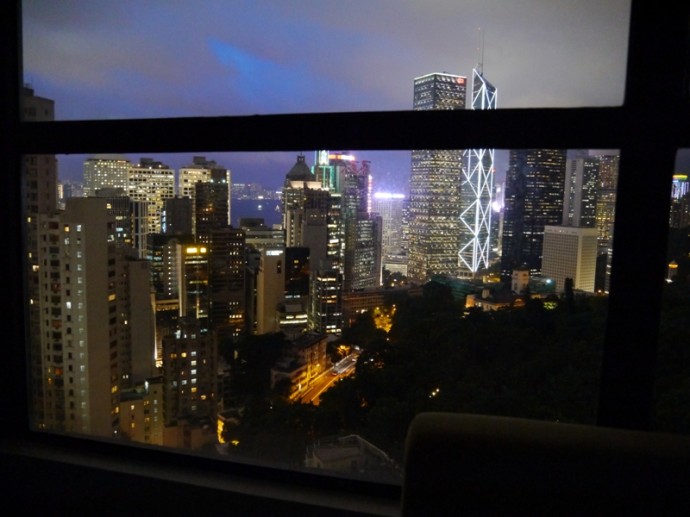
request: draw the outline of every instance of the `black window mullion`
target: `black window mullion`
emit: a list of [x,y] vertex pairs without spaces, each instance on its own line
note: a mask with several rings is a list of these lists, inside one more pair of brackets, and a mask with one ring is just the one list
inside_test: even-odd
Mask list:
[[80,154],[107,152],[156,152],[287,151],[313,149],[368,150],[406,150],[424,148],[446,149],[479,148],[605,148],[620,147],[625,138],[628,125],[622,108],[528,109],[436,111],[407,111],[273,115],[246,117],[200,117],[161,119],[28,122],[21,125],[21,146],[25,153]]
[[0,171],[4,179],[1,197],[3,229],[2,235],[5,251],[2,255],[3,278],[2,282],[5,301],[2,312],[3,332],[5,336],[3,367],[0,382],[4,393],[12,393],[12,397],[6,397],[3,404],[3,421],[7,423],[1,427],[3,437],[14,438],[26,436],[29,428],[28,411],[28,387],[27,348],[25,344],[24,283],[23,267],[24,231],[19,218],[22,208],[22,202],[21,161],[19,138],[20,102],[22,76],[21,47],[21,1],[15,0],[4,3],[1,10],[0,25],[0,80],[2,91],[0,114]]
[[666,265],[670,189],[677,148],[689,144],[687,136],[687,50],[689,11],[687,3],[660,6],[652,2],[632,1],[624,111],[628,125],[625,143],[622,147],[615,218],[611,283],[597,421],[600,425],[638,429],[649,429],[651,425],[655,364],[660,318],[660,308]]

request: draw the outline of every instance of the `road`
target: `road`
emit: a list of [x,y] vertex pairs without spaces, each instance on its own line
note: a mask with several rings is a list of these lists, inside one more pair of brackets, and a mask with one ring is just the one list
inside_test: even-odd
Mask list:
[[354,374],[356,362],[352,362],[349,366],[340,373],[334,375],[334,370],[330,369],[319,375],[311,384],[311,385],[297,395],[294,400],[304,403],[311,403],[315,405],[319,405],[321,393],[322,394],[341,379],[350,375]]

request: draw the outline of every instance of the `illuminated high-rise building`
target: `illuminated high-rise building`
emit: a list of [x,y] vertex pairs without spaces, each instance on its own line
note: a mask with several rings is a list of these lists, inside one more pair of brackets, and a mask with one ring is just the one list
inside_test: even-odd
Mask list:
[[106,198],[107,208],[115,217],[116,242],[122,246],[127,247],[141,259],[145,259],[148,246],[148,235],[146,231],[147,226],[146,222],[147,208],[146,203],[141,201],[135,202],[131,201],[122,188],[99,188],[92,197]]
[[673,176],[671,197],[674,199],[680,199],[689,193],[690,193],[690,184],[688,181],[688,174],[674,174]]
[[330,262],[324,261],[316,267],[312,267],[310,286],[310,305],[308,315],[308,324],[310,329],[317,332],[340,335],[343,327],[343,313],[342,304],[343,290],[342,286],[343,276],[339,269],[334,267]]
[[202,331],[207,332],[210,327],[209,317],[210,309],[209,264],[209,248],[204,245],[182,245],[180,252],[182,262],[181,266],[182,277],[179,282],[180,300],[180,317],[188,317],[198,320]]
[[506,179],[501,268],[503,277],[510,277],[512,270],[521,267],[527,267],[532,274],[539,274],[541,270],[544,229],[545,225],[558,225],[562,222],[565,179],[566,151],[551,149],[523,149],[511,151]]
[[98,190],[106,188],[127,190],[128,184],[129,173],[132,163],[124,157],[119,155],[97,155],[87,159],[84,163],[83,176],[83,194],[87,197],[96,195]]
[[215,416],[217,401],[217,353],[215,340],[203,328],[199,321],[194,318],[180,318],[176,330],[163,338],[163,347],[164,418],[167,426],[178,424],[180,420]]
[[209,244],[211,240],[211,235],[213,231],[225,228],[230,225],[229,212],[230,201],[229,194],[229,185],[223,173],[220,178],[211,177],[210,181],[196,183],[195,188],[195,193],[193,219],[193,227],[197,242],[200,243]]
[[330,190],[319,182],[308,166],[303,155],[299,155],[295,164],[286,175],[282,192],[283,204],[282,208],[283,216],[283,226],[286,232],[285,243],[286,247],[308,247],[311,251],[311,260],[318,262],[327,258],[328,250],[328,218],[331,200]]
[[567,226],[594,228],[596,224],[597,195],[599,184],[599,167],[600,161],[598,157],[590,156],[568,159],[566,167],[564,199],[562,225]]
[[406,275],[407,269],[407,256],[404,248],[405,244],[403,240],[403,211],[405,200],[404,194],[388,193],[380,192],[373,195],[373,211],[381,216],[382,266],[392,272],[401,272]]
[[285,246],[277,243],[273,245],[268,245],[259,250],[259,264],[256,279],[256,310],[257,334],[279,332],[280,318],[279,314],[280,304],[284,302],[285,296]]
[[[44,353],[42,346],[42,335],[40,326],[41,312],[39,289],[40,283],[40,266],[38,253],[39,243],[39,233],[38,218],[39,214],[48,215],[53,214],[57,209],[57,161],[54,155],[27,155],[23,155],[22,168],[22,178],[24,197],[24,206],[26,218],[26,247],[25,264],[27,293],[29,301],[28,308],[30,353],[32,413],[37,423],[41,423],[44,418],[43,381],[45,377],[41,359]],[[54,101],[34,95],[34,90],[25,86],[22,91],[22,119],[26,121],[54,121]]]
[[245,233],[242,229],[229,227],[211,231],[209,279],[210,289],[210,328],[226,336],[237,338],[244,332],[246,304],[245,295]]
[[147,291],[141,289],[141,282],[147,282],[149,277],[147,261],[127,259],[127,253],[115,241],[115,216],[106,209],[106,200],[98,198],[74,198],[67,201],[65,212],[38,216],[40,243],[38,254],[42,266],[39,271],[39,300],[42,355],[34,359],[40,362],[43,375],[39,378],[44,396],[44,407],[40,415],[35,415],[38,428],[89,434],[104,437],[113,437],[119,433],[119,394],[122,388],[130,387],[134,381],[151,375],[153,364],[153,316],[150,298]]
[[599,175],[596,208],[596,227],[598,231],[598,252],[600,259],[602,272],[598,275],[597,288],[608,292],[609,288],[611,272],[611,264],[613,249],[613,236],[617,187],[620,158],[619,154],[599,155]]
[[[231,171],[219,165],[214,160],[208,160],[203,156],[194,156],[192,163],[184,167],[180,168],[178,180],[178,196],[192,199],[192,228],[195,235],[201,225],[202,230],[211,231],[207,226],[209,220],[220,221],[225,221],[224,225],[230,224],[231,218]],[[198,193],[205,196],[200,207],[197,203]],[[224,201],[213,203],[210,207],[208,203],[210,198]],[[205,220],[197,224],[199,217]],[[210,187],[201,187],[205,184],[210,184]]]
[[327,219],[327,236],[328,242],[327,257],[333,267],[341,270],[344,291],[374,288],[379,287],[381,280],[381,218],[372,212],[372,180],[369,161],[358,162],[353,154],[342,152],[317,151],[314,169],[314,176],[321,186],[330,192],[330,200]]
[[[460,193],[462,170],[462,150],[413,150],[411,157],[409,221],[409,250],[408,275],[413,281],[426,282],[432,275],[443,274],[455,277],[459,274],[458,255],[460,248],[460,222],[461,206]],[[438,72],[415,78],[413,109],[418,110],[452,110],[465,109],[466,91],[466,77]]]
[[554,279],[556,292],[562,293],[565,288],[566,279],[572,279],[574,289],[586,292],[594,292],[597,254],[597,229],[592,227],[554,226],[546,225],[544,231],[542,269],[542,275]]
[[371,202],[370,195],[371,178],[369,161],[364,161],[360,164],[354,160],[341,164],[341,209],[343,233],[343,291],[348,291],[375,288],[381,285],[381,218],[376,214],[370,213]]
[[[460,224],[460,246],[458,256],[460,277],[472,278],[482,269],[488,268],[491,254],[491,241],[492,199],[494,187],[494,149],[471,149],[465,150],[460,191],[461,201]],[[497,90],[483,75],[481,69],[473,69],[472,103],[471,108],[477,110],[496,109]]]
[[162,218],[165,199],[173,198],[175,194],[175,175],[174,170],[162,163],[149,158],[141,158],[139,163],[130,167],[128,176],[127,191],[128,195],[132,201],[144,201],[147,205],[147,233],[162,233]]
[[671,228],[681,228],[690,225],[690,184],[686,174],[673,174],[671,198],[671,206],[669,224]]

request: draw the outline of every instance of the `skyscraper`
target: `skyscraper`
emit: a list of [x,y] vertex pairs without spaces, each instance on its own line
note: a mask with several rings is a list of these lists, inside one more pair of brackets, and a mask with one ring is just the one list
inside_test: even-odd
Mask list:
[[310,286],[310,306],[308,315],[309,329],[319,332],[340,335],[343,325],[342,294],[343,290],[342,286],[343,280],[341,272],[327,261],[323,261],[319,266],[312,268]]
[[620,157],[617,153],[613,155],[603,155],[599,157],[599,184],[597,192],[596,225],[598,232],[598,252],[600,256],[605,256],[605,263],[603,267],[603,280],[599,280],[597,286],[608,293],[611,271],[612,247],[618,177]]
[[565,282],[569,277],[573,282],[573,288],[587,292],[594,292],[595,286],[596,261],[597,253],[597,229],[592,227],[550,226],[546,225],[544,231],[542,270],[543,275],[553,279],[556,284],[556,292],[563,292],[565,288]]
[[405,198],[404,194],[400,194],[379,192],[374,195],[373,202],[373,211],[381,216],[382,233],[382,266],[392,272],[401,272],[406,275],[407,269],[407,256],[405,246],[403,239],[403,207],[405,202]]
[[669,223],[671,228],[681,228],[687,226],[690,222],[690,184],[686,174],[673,174],[671,198],[671,207]]
[[91,434],[103,437],[117,436],[120,426],[118,411],[120,390],[124,387],[131,387],[133,376],[144,377],[151,372],[153,353],[151,304],[147,293],[134,283],[148,280],[148,265],[143,261],[129,261],[125,252],[115,241],[115,216],[107,210],[105,198],[74,198],[67,201],[65,212],[39,216],[39,233],[41,246],[37,249],[40,261],[39,298],[42,354],[34,359],[41,364],[43,374],[41,378],[44,407],[36,422],[39,428]]
[[[218,221],[225,221],[224,226],[230,224],[231,202],[231,171],[219,165],[214,160],[208,160],[203,156],[194,156],[191,164],[180,168],[178,180],[178,195],[192,199],[192,229],[196,236],[200,225],[197,221],[198,216],[208,220],[209,217]],[[207,196],[212,195],[214,199],[224,200],[220,206],[214,206],[215,215],[209,215],[207,206],[197,206],[197,194],[200,187]],[[197,184],[213,184],[212,187],[204,188]],[[200,224],[203,228],[206,224],[206,220]]]
[[381,284],[381,219],[378,215],[370,213],[370,161],[362,161],[361,165],[356,161],[350,161],[342,164],[340,184],[342,188],[341,211],[343,226],[344,247],[343,266],[343,290],[348,291],[375,288]]
[[[197,242],[209,244],[211,240],[211,233],[215,230],[223,229],[229,226],[230,186],[225,171],[221,170],[213,171],[209,181],[195,183],[194,193],[193,227]],[[219,177],[213,178],[216,172],[220,172]]]
[[162,233],[162,217],[165,199],[173,198],[175,194],[175,177],[174,170],[162,163],[149,158],[141,158],[140,163],[131,167],[129,171],[127,192],[132,201],[144,201],[147,205],[147,233]]
[[166,425],[173,425],[185,419],[215,416],[217,400],[217,353],[215,341],[200,325],[196,318],[180,318],[178,330],[163,337],[164,414]]
[[119,189],[127,190],[128,184],[128,179],[129,171],[132,165],[130,161],[123,156],[115,155],[96,155],[86,160],[84,164],[83,177],[84,175],[83,192],[84,196],[95,196],[98,190],[106,188]]
[[566,226],[583,227],[592,228],[596,226],[596,213],[599,170],[599,158],[591,156],[568,159],[566,170],[562,225]]
[[506,181],[501,268],[503,276],[509,278],[514,268],[525,266],[534,274],[540,273],[541,268],[544,227],[548,225],[559,225],[562,219],[565,175],[566,151],[553,149],[511,149]]
[[[409,222],[409,252],[408,275],[414,281],[423,282],[436,274],[446,274],[454,277],[458,275],[458,252],[460,248],[460,188],[462,168],[462,150],[412,150],[411,162]],[[414,95],[413,110],[452,110],[465,108],[466,77],[443,73],[432,73],[414,79]]]
[[327,221],[327,255],[332,267],[340,269],[343,277],[343,291],[374,288],[380,286],[381,272],[381,218],[371,212],[371,185],[370,162],[365,160],[358,162],[353,154],[339,152],[331,153],[323,150],[317,152],[314,168],[316,181],[330,193]]
[[331,196],[328,188],[323,186],[306,164],[304,155],[299,155],[295,164],[286,175],[283,188],[283,227],[286,233],[285,241],[286,247],[308,247],[311,251],[311,260],[316,263],[327,258],[328,236],[328,218]]
[[244,331],[246,314],[245,285],[245,232],[238,228],[226,227],[211,231],[209,280],[210,286],[210,326],[213,331],[236,338]]
[[[36,423],[40,426],[44,419],[44,386],[43,381],[45,377],[42,364],[43,351],[40,321],[42,309],[39,303],[41,298],[39,293],[40,285],[39,234],[38,216],[53,214],[57,208],[57,161],[54,155],[24,155],[22,162],[24,205],[26,213],[26,250],[25,261],[27,280],[30,356],[31,354],[31,379],[32,413]],[[36,96],[33,89],[24,86],[22,93],[22,119],[28,121],[52,121],[54,117],[54,100]]]
[[[460,276],[472,278],[479,270],[488,268],[491,249],[491,225],[494,170],[494,149],[471,149],[464,152],[464,165],[460,190],[461,200],[460,227],[460,246],[458,255]],[[496,109],[497,89],[483,77],[481,70],[473,69],[472,110]]]

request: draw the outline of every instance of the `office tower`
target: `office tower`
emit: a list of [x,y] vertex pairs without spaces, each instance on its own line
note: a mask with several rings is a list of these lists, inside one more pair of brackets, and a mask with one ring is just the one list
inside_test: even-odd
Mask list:
[[127,191],[130,198],[134,201],[144,201],[147,205],[147,233],[162,233],[162,219],[164,200],[175,197],[175,177],[174,170],[162,163],[149,158],[141,158],[139,163],[131,166],[129,170]]
[[218,334],[236,339],[244,332],[246,321],[245,278],[245,232],[241,229],[228,227],[211,231],[211,241],[209,259],[210,308],[209,315],[211,329]]
[[333,153],[323,150],[316,153],[316,162],[314,166],[314,177],[321,187],[330,193],[326,222],[327,228],[327,245],[326,256],[322,254],[312,260],[313,265],[326,258],[330,261],[333,267],[340,269],[343,274],[343,289],[346,291],[379,287],[381,280],[381,219],[371,211],[372,204],[370,162],[365,160],[359,163],[353,154],[340,152]]
[[565,176],[566,151],[549,149],[511,150],[506,181],[501,268],[503,277],[510,277],[513,269],[524,266],[528,268],[533,275],[541,272],[544,229],[545,225],[559,225],[562,219]]
[[613,235],[615,216],[616,195],[620,157],[617,153],[613,155],[600,155],[599,160],[599,184],[597,192],[596,225],[598,232],[598,249],[601,265],[597,281],[597,288],[608,292],[611,272],[611,263],[613,248]]
[[285,247],[285,281],[284,302],[280,306],[280,329],[289,339],[293,339],[307,330],[308,326],[309,291],[311,252],[309,247]]
[[58,182],[58,207],[63,210],[67,199],[74,197],[83,197],[83,187],[81,183],[75,181],[66,180]]
[[592,156],[567,159],[562,225],[568,226],[592,228],[596,226],[597,193],[599,186],[599,158]]
[[371,178],[369,161],[363,161],[361,167],[357,161],[348,161],[339,166],[340,170],[341,198],[341,211],[343,234],[343,290],[348,291],[380,287],[381,281],[381,218],[376,214],[370,213],[370,184]]
[[336,267],[342,269],[344,257],[344,235],[342,207],[342,196],[341,177],[348,162],[355,160],[354,156],[343,153],[330,153],[326,150],[320,150],[315,153],[314,175],[323,188],[329,191],[330,197],[327,219],[327,259]]
[[[488,268],[490,263],[491,245],[492,198],[494,186],[494,149],[470,149],[463,153],[464,161],[460,191],[461,201],[460,224],[459,277],[473,278],[479,270]],[[481,69],[473,69],[472,110],[496,109],[497,92],[495,87],[484,78]]]
[[[352,230],[354,237],[354,246],[346,249],[346,265],[344,279],[344,291],[351,291],[376,288],[381,285],[382,266],[380,242],[382,225],[381,218],[376,214],[368,214],[366,218],[357,219],[354,223]],[[346,233],[346,238],[351,234]]]
[[98,190],[105,188],[122,189],[127,191],[128,185],[129,172],[132,165],[130,161],[124,157],[119,155],[96,155],[84,161],[83,174],[83,193],[85,197],[95,196]]
[[259,248],[259,264],[256,276],[256,334],[279,332],[279,306],[285,299],[285,247],[281,242]]
[[191,238],[173,237],[161,234],[151,234],[149,238],[149,253],[148,260],[150,267],[150,283],[155,311],[155,349],[156,367],[162,367],[162,338],[169,333],[174,331],[180,316],[181,294],[180,286],[184,277],[182,251],[183,245],[193,245]]
[[208,162],[203,156],[194,156],[191,164],[179,169],[178,180],[178,186],[177,193],[182,197],[187,197],[194,200],[194,192],[196,183],[201,182],[209,181],[211,173],[211,169],[210,164],[216,162]]
[[493,213],[491,223],[491,236],[490,240],[492,247],[490,258],[492,262],[499,260],[502,255],[503,219],[504,221],[505,191],[505,180],[498,184],[494,182],[494,190],[492,206]]
[[[39,299],[42,354],[35,359],[41,361],[44,407],[39,427],[109,437],[117,435],[119,430],[118,407],[120,389],[132,385],[133,361],[140,361],[146,356],[153,361],[153,344],[151,338],[152,313],[150,299],[138,282],[149,278],[146,262],[127,260],[126,253],[115,243],[113,215],[108,213],[105,200],[97,198],[73,198],[68,201],[64,212],[53,215],[39,215],[39,233],[41,245],[38,250],[40,265]],[[149,362],[137,366],[137,372],[150,375]]]
[[161,227],[163,234],[171,236],[189,236],[193,235],[193,216],[192,199],[188,197],[181,197],[178,196],[164,200],[164,204]]
[[115,234],[118,245],[128,250],[138,258],[145,259],[148,246],[148,235],[146,231],[147,226],[146,222],[147,206],[145,202],[137,201],[131,201],[123,188],[98,188],[92,197],[105,198],[107,210],[115,217]]
[[127,362],[127,372],[130,376],[129,382],[123,384],[131,386],[142,383],[154,374],[154,370],[156,354],[155,343],[155,299],[150,287],[150,264],[148,260],[134,259],[127,259],[125,266],[126,295],[124,307],[120,314],[120,321],[127,323],[121,327],[127,329],[129,333],[128,340],[129,346],[124,348]]
[[670,218],[669,223],[671,228],[681,228],[690,225],[690,191],[689,187],[688,176],[684,174],[674,174],[672,184]]
[[[409,243],[408,277],[417,282],[426,282],[432,275],[443,274],[455,277],[459,274],[458,253],[460,246],[460,186],[462,170],[462,150],[413,150],[411,157]],[[442,73],[432,73],[414,79],[414,110],[465,109],[466,77]]]
[[[208,160],[202,156],[194,156],[192,163],[179,170],[178,187],[178,194],[182,197],[189,197],[192,201],[192,227],[196,236],[197,226],[197,216],[205,219],[201,224],[202,231],[210,232],[209,223],[213,227],[217,223],[225,221],[222,226],[230,225],[231,218],[231,172],[212,160]],[[199,184],[208,184],[214,185],[198,191]],[[197,207],[198,192],[205,198],[201,200],[201,205]]]
[[404,194],[400,194],[379,192],[373,196],[373,212],[378,214],[381,218],[381,246],[382,266],[390,271],[400,271],[404,268],[403,274],[406,274],[407,256],[404,248],[403,235],[403,226],[404,222],[403,207],[405,200]]
[[246,332],[259,334],[278,331],[278,306],[284,299],[284,271],[285,235],[282,228],[270,228],[266,226],[262,218],[241,218],[238,225],[245,233],[245,245],[246,275],[245,279],[246,307]]
[[311,251],[312,259],[316,261],[326,259],[328,252],[328,220],[331,198],[329,190],[322,186],[306,164],[304,156],[299,155],[295,164],[286,175],[283,188],[283,227],[286,233],[285,241],[286,247],[308,247]]
[[316,332],[340,335],[343,327],[343,315],[342,304],[343,282],[342,272],[327,260],[313,267],[311,272],[310,293],[310,304],[308,316],[309,329]]
[[270,227],[265,225],[263,218],[239,218],[239,227],[245,231],[246,245],[257,249],[261,249],[267,247],[285,247],[285,233],[281,227]]
[[341,192],[340,181],[340,174],[337,167],[340,163],[355,160],[352,155],[341,153],[331,153],[327,150],[320,150],[315,152],[315,163],[313,173],[316,179],[320,183],[322,187],[332,192]]
[[210,328],[209,316],[210,308],[209,263],[209,248],[204,245],[178,245],[180,248],[182,277],[179,281],[180,317],[192,318],[197,320],[202,332],[208,332]]
[[[22,161],[22,178],[24,197],[26,244],[25,256],[27,297],[29,301],[28,308],[28,336],[30,356],[31,410],[34,422],[40,426],[45,420],[44,411],[44,372],[42,363],[43,351],[42,344],[40,295],[39,229],[38,222],[39,214],[47,215],[55,213],[57,209],[57,161],[54,155],[24,155]],[[54,101],[34,95],[34,90],[28,87],[23,87],[21,99],[21,118],[26,121],[50,121],[54,119]]]
[[163,337],[164,418],[167,427],[178,424],[180,420],[215,416],[217,399],[217,353],[215,340],[200,327],[198,320],[191,318],[181,318],[175,331]]
[[309,292],[310,262],[310,249],[307,247],[286,247],[285,295],[286,299],[298,299],[308,296]]
[[597,229],[592,227],[551,226],[547,225],[544,229],[542,275],[552,279],[556,282],[556,292],[564,292],[565,282],[568,278],[572,280],[574,289],[589,292],[594,292],[597,254]]
[[153,239],[155,252],[152,267],[153,273],[152,277],[156,301],[165,300],[174,301],[177,317],[188,317],[200,320],[203,332],[209,331],[210,292],[209,287],[209,248],[204,245],[196,245],[191,238],[184,239],[172,238],[156,235]]
[[672,182],[672,190],[671,195],[672,199],[680,199],[686,195],[690,192],[690,185],[687,174],[674,174]]
[[229,196],[230,192],[226,177],[222,174],[217,178],[212,177],[208,182],[197,182],[195,186],[194,215],[194,232],[197,242],[201,244],[209,244],[211,240],[211,234],[213,231],[225,228],[230,225],[229,212],[230,200]]

